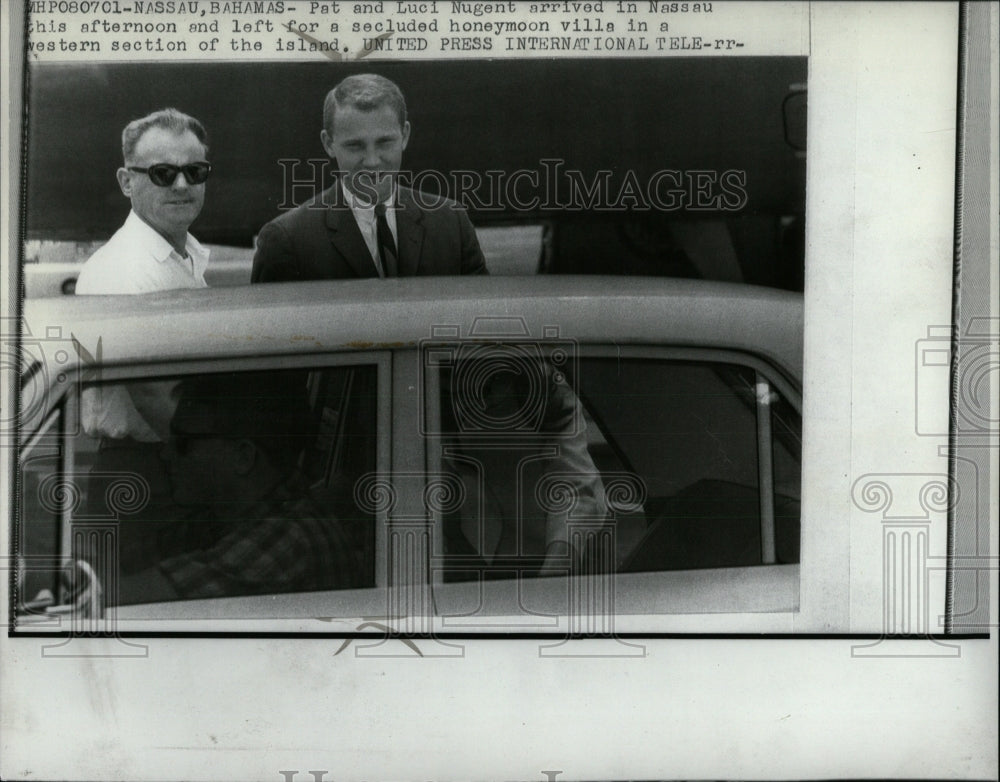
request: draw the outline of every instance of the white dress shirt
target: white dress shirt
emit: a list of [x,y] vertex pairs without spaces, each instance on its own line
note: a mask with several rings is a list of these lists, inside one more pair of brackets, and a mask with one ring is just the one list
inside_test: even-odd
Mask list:
[[[341,186],[346,202],[350,208],[364,240],[372,256],[374,264],[380,277],[386,277],[385,271],[381,266],[379,255],[377,229],[377,218],[375,214],[374,205],[363,202],[348,189],[345,183],[341,179]],[[395,189],[385,201],[387,222],[394,241],[398,247],[397,225],[394,205],[395,197]]]

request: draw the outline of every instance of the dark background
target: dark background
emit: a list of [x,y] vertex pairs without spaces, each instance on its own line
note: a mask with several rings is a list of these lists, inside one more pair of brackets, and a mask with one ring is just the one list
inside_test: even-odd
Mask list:
[[476,225],[545,220],[551,232],[547,271],[651,273],[695,276],[670,238],[676,221],[724,220],[746,281],[801,290],[805,160],[792,146],[805,147],[805,95],[791,96],[791,85],[806,83],[807,59],[800,57],[746,58],[694,58],[261,64],[156,64],[42,65],[29,68],[29,93],[26,238],[81,241],[107,238],[120,226],[129,208],[113,174],[121,162],[120,131],[129,121],[169,104],[200,119],[210,132],[212,171],[204,211],[192,230],[204,242],[249,246],[260,227],[277,214],[282,198],[282,158],[325,158],[319,138],[322,101],[328,89],[350,72],[376,71],[398,82],[406,96],[413,133],[403,161],[407,170],[539,170],[542,158],[559,158],[590,181],[597,170],[634,171],[641,183],[660,170],[746,171],[748,203],[737,213],[549,210],[521,211],[509,205],[499,211],[471,211]]

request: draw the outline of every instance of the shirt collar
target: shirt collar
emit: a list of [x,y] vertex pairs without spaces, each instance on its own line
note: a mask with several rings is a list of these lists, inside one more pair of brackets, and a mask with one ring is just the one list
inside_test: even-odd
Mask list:
[[[164,263],[173,255],[179,257],[171,244],[160,234],[133,211],[131,210],[124,226],[135,238],[137,245],[148,248],[151,255],[157,262]],[[209,251],[189,233],[186,233],[185,250],[192,260],[195,274],[203,273],[208,263]]]
[[[341,179],[340,182],[342,192],[345,198],[345,201],[354,214],[362,216],[365,220],[370,220],[374,219],[374,205],[363,202],[353,193],[347,188],[345,180]],[[395,200],[396,192],[394,187],[387,199],[383,202],[387,209],[392,209],[395,204]]]

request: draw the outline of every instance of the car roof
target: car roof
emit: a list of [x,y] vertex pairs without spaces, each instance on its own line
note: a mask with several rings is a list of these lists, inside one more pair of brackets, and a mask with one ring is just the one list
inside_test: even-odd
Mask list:
[[754,353],[785,370],[795,382],[802,378],[802,294],[748,285],[668,278],[543,275],[527,277],[437,277],[284,283],[111,296],[77,296],[25,301],[25,339],[75,339],[94,356],[100,339],[101,362],[110,365],[216,357],[237,357],[405,347],[430,338],[436,326],[464,337],[504,336],[537,339],[552,335],[585,343],[705,345]]

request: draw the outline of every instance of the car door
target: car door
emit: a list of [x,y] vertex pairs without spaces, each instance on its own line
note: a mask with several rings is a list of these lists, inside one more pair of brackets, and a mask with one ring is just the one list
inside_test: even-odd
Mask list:
[[[781,369],[745,352],[710,348],[569,344],[507,341],[457,347],[433,343],[424,345],[428,408],[425,412],[429,472],[463,497],[450,507],[430,509],[435,525],[433,575],[438,611],[444,628],[494,628],[498,615],[521,627],[551,628],[554,616],[577,617],[579,631],[604,632],[627,615],[642,615],[642,629],[660,625],[672,615],[716,614],[701,626],[736,629],[751,625],[778,626],[798,609],[801,475],[801,413],[799,389]],[[568,530],[585,556],[579,561],[563,560],[563,578],[542,578],[524,542],[546,501],[550,518],[561,504]],[[559,438],[546,437],[544,376],[555,367],[578,401],[576,416]],[[500,514],[522,544],[518,557],[468,556],[489,548],[490,530]],[[490,381],[519,374],[525,381],[520,395],[490,407]],[[596,479],[604,498],[603,512],[584,501]],[[564,458],[582,437],[587,458]],[[472,446],[456,446],[456,432]],[[473,582],[474,588],[455,586],[454,581]]]
[[[302,617],[359,617],[376,613],[387,580],[385,511],[369,497],[356,493],[365,476],[389,475],[392,365],[390,352],[354,352],[101,367],[61,383],[65,390],[24,440],[19,463],[19,499],[14,541],[19,554],[18,627],[60,629],[60,617],[102,617],[101,629],[160,628],[166,620],[239,620],[258,629],[273,629],[270,619],[294,621]],[[207,575],[220,570],[234,536],[218,535],[221,505],[184,503],[178,488],[193,476],[203,487],[224,480],[222,475],[194,471],[185,477],[170,452],[182,448],[193,454],[211,431],[173,431],[166,442],[136,442],[134,437],[110,437],[124,404],[144,405],[162,389],[175,396],[173,426],[185,399],[183,390],[222,378],[257,403],[265,392],[252,385],[267,377],[267,389],[288,386],[307,405],[308,413],[293,471],[313,514],[337,526],[338,552],[350,560],[351,578],[315,580],[313,588],[277,581],[272,588],[220,581]],[[168,599],[150,599],[135,575],[157,571],[175,587],[184,579],[177,573],[202,573]],[[279,520],[301,528],[303,520],[292,513]],[[227,439],[260,438],[258,428]],[[205,552],[223,553],[214,563]],[[303,603],[295,599],[307,591],[311,598]],[[273,600],[279,596],[284,606],[276,611]],[[236,531],[249,540],[247,525]],[[269,409],[281,411],[282,399]],[[337,590],[321,588],[336,581]]]

